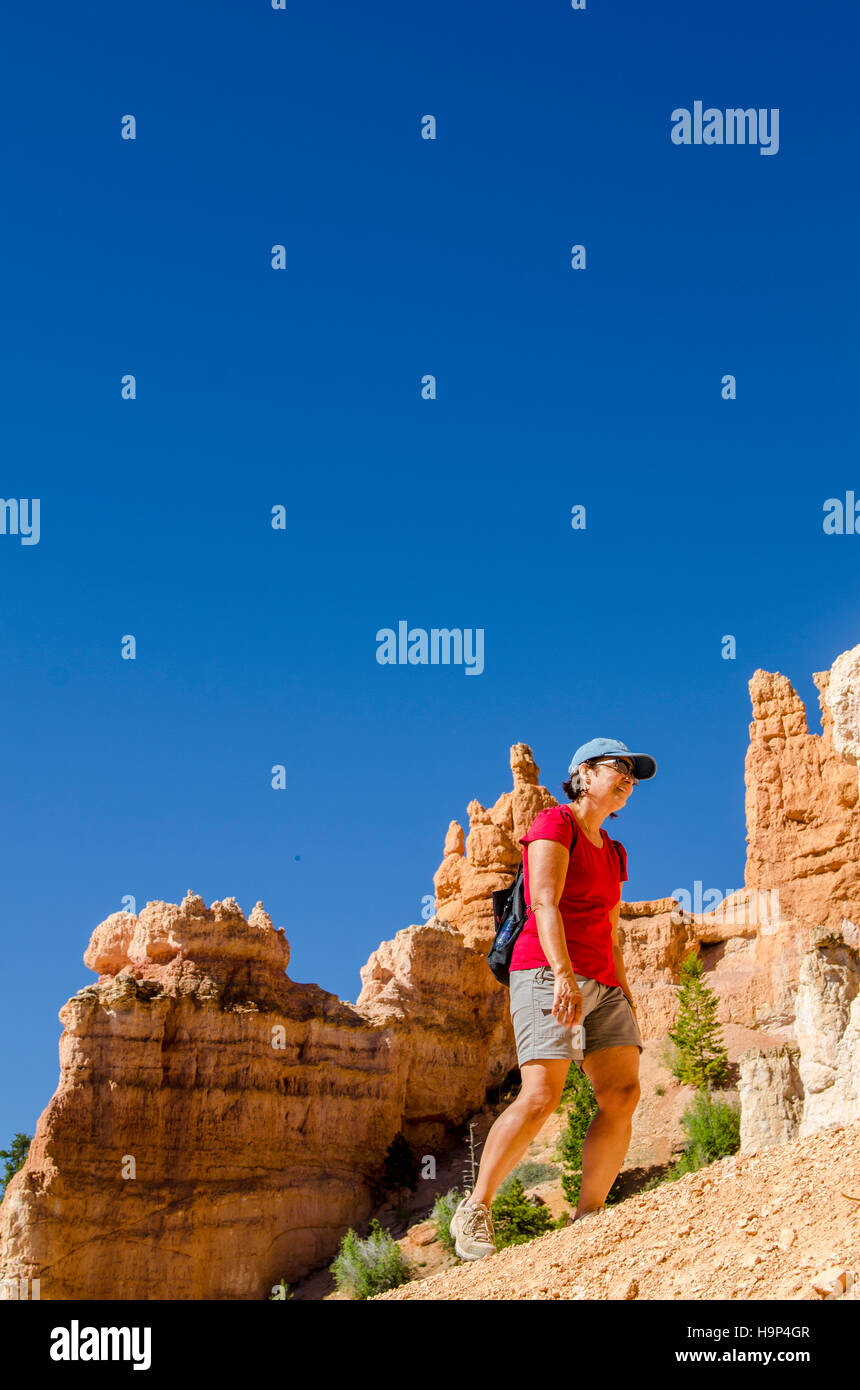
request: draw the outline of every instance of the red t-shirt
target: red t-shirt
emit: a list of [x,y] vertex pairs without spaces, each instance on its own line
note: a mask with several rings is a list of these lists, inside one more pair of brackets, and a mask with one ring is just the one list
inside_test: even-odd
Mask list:
[[[626,851],[621,843],[612,839],[602,829],[603,848],[597,849],[577,824],[575,845],[570,856],[566,879],[559,904],[569,956],[575,973],[611,986],[619,985],[614,968],[610,911],[620,900],[620,882],[628,880]],[[574,812],[568,807],[559,806],[540,811],[520,841],[523,846],[540,839],[557,841],[569,849],[574,831],[571,822]],[[550,965],[540,944],[535,915],[530,913],[513,949],[510,971]],[[524,888],[526,904],[530,906],[528,856],[524,848]]]

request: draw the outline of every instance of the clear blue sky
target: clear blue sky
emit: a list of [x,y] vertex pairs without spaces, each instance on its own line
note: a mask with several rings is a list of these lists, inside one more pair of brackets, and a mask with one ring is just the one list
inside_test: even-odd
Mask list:
[[[628,900],[661,896],[697,880],[726,892],[744,883],[744,763],[750,713],[747,683],[756,667],[785,672],[820,722],[811,674],[857,643],[860,536],[823,534],[823,501],[859,487],[857,93],[860,15],[854,3],[607,4],[515,3],[290,0],[283,14],[261,1],[74,7],[51,0],[7,15],[0,97],[4,135],[2,497],[41,499],[40,543],[0,535],[3,673],[2,917],[4,974],[0,1143],[33,1126],[57,1084],[58,1007],[92,978],[80,960],[93,928],[132,894],[136,900],[235,897],[247,912],[259,898],[292,942],[291,975],[354,1000],[368,953],[420,916],[449,820],[509,789],[508,746],[528,741],[555,794],[575,747],[605,734],[656,756],[660,769],[612,826],[629,851]],[[672,145],[670,113],[694,104],[780,109],[779,154],[748,147]],[[404,619],[412,626],[484,629],[486,668],[378,665],[375,633]],[[136,374],[138,399],[120,400],[122,374]],[[737,401],[721,400],[722,374],[737,375]],[[587,270],[570,269],[572,244],[586,244]],[[424,373],[438,377],[437,400],[419,398]],[[438,118],[435,143],[418,135],[424,114]],[[119,139],[125,114],[137,117],[137,140]],[[587,506],[586,531],[570,529],[575,503]],[[137,637],[137,660],[120,659],[125,633]],[[286,246],[287,270],[270,269],[274,244]],[[720,657],[725,633],[737,637],[737,660]],[[287,507],[286,531],[271,530],[274,505]],[[270,768],[281,763],[288,786],[272,791]]]

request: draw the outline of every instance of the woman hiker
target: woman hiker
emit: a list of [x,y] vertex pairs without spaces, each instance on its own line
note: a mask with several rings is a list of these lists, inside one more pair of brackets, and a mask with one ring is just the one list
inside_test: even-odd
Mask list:
[[581,1189],[575,1222],[600,1210],[626,1155],[639,1096],[639,1057],[643,1046],[617,937],[622,882],[628,878],[625,847],[601,829],[602,820],[614,817],[637,783],[655,776],[657,764],[649,754],[634,754],[619,740],[596,738],[581,746],[574,755],[563,787],[570,804],[540,811],[519,843],[524,845],[524,894],[529,914],[514,947],[510,968],[510,1006],[522,1083],[518,1097],[495,1121],[485,1141],[476,1187],[459,1204],[449,1224],[460,1259],[476,1260],[495,1252],[490,1204],[495,1192],[558,1105],[572,1059],[591,1082],[599,1106],[583,1144]]

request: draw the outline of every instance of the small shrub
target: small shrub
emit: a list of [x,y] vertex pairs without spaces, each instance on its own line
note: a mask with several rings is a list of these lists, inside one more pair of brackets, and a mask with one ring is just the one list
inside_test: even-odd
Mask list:
[[685,1111],[682,1121],[693,1146],[701,1152],[705,1164],[737,1152],[740,1146],[740,1123],[741,1113],[739,1107],[715,1097],[711,1093],[700,1091],[696,1096],[692,1106]]
[[698,1091],[692,1105],[685,1110],[681,1121],[689,1136],[685,1150],[676,1164],[665,1176],[665,1181],[672,1181],[722,1158],[737,1152],[740,1146],[740,1108],[715,1097],[710,1092]]
[[440,1194],[436,1199],[431,1216],[437,1227],[438,1236],[445,1250],[451,1255],[455,1255],[455,1242],[450,1230],[450,1221],[463,1196],[456,1187],[444,1194]]
[[388,1232],[383,1229],[375,1217],[371,1222],[368,1237],[361,1239],[351,1227],[343,1239],[339,1252],[330,1267],[338,1291],[347,1292],[352,1299],[363,1300],[407,1282],[411,1276],[409,1264],[399,1247]]
[[688,1173],[697,1171],[705,1165],[698,1150],[686,1149],[678,1160],[664,1175],[663,1182],[670,1182],[676,1181]]
[[655,1094],[658,1096],[663,1096],[665,1093],[665,1087],[661,1084],[655,1085]]
[[541,1203],[532,1203],[525,1198],[523,1186],[517,1177],[504,1186],[507,1190],[499,1192],[491,1206],[497,1251],[509,1245],[525,1243],[555,1228],[555,1224],[547,1207]]
[[525,1160],[515,1167],[506,1182],[508,1182],[513,1178],[518,1178],[526,1189],[557,1178],[561,1172],[557,1165],[531,1160]]

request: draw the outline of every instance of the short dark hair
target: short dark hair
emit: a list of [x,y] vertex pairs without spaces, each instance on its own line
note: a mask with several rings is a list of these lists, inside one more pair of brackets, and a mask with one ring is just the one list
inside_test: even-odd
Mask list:
[[[562,782],[561,786],[567,797],[570,802],[575,802],[581,798],[585,790],[582,784],[578,768],[577,768],[566,781]],[[609,818],[617,818],[617,813],[610,811]],[[593,760],[586,760],[588,766],[594,766]]]

